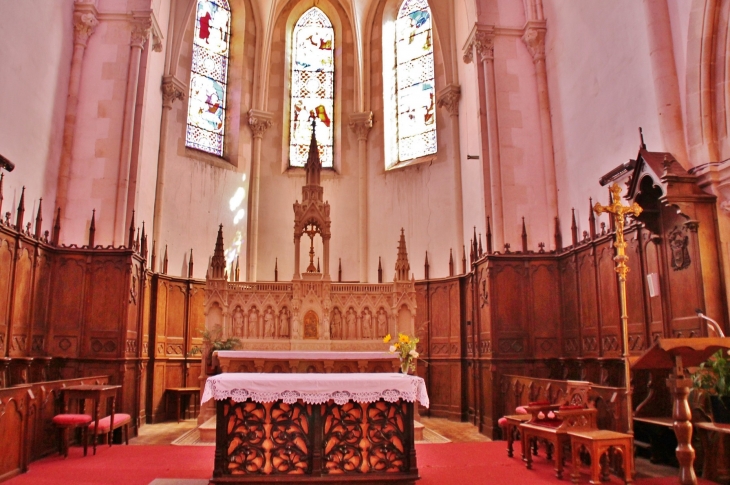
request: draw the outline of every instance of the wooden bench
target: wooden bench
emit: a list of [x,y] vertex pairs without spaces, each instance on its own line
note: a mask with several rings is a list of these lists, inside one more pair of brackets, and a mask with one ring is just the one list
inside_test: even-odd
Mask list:
[[589,405],[588,398],[591,383],[583,381],[569,381],[568,391],[562,404],[541,404],[535,403],[524,407],[531,416],[530,420],[518,425],[522,435],[523,451],[527,469],[532,469],[532,453],[525,451],[530,448],[533,440],[543,440],[547,446],[547,458],[550,459],[554,453],[556,477],[561,479],[563,473],[564,449],[568,447],[570,443],[568,432],[572,430],[597,429],[596,422],[597,410]]
[[98,423],[98,427],[92,422],[89,426],[89,433],[96,442],[98,435],[106,435],[109,446],[112,446],[112,432],[116,429],[123,428],[123,435],[125,443],[128,445],[128,427],[131,422],[131,417],[129,414],[118,413],[100,419]]

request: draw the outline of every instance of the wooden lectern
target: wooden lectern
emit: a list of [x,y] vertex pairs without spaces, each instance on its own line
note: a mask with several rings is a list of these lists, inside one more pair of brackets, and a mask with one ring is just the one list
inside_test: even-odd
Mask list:
[[691,444],[692,433],[691,414],[688,398],[692,384],[692,379],[685,375],[685,367],[694,367],[705,361],[718,350],[730,348],[730,338],[660,338],[645,353],[632,363],[632,369],[673,369],[672,373],[667,380],[667,384],[674,398],[673,407],[674,430],[678,443],[676,454],[680,467],[679,479],[681,485],[697,485],[697,480],[693,467],[695,452]]

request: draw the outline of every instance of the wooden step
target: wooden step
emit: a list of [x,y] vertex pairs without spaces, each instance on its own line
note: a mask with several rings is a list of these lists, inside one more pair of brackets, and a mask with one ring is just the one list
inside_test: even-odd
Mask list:
[[213,416],[206,421],[200,425],[198,427],[201,442],[209,442],[214,443],[216,438],[216,418],[217,417]]

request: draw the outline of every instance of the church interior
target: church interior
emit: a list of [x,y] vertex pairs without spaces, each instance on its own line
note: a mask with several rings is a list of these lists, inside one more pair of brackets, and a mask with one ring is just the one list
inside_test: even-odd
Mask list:
[[[466,424],[483,439],[504,442],[514,467],[531,468],[531,446],[553,456],[557,479],[581,463],[598,471],[600,459],[585,460],[580,451],[610,440],[594,431],[613,432],[607,468],[629,479],[634,455],[673,467],[681,483],[730,483],[730,432],[692,377],[703,361],[730,348],[730,75],[730,1],[711,0],[35,0],[0,4],[0,293],[0,481],[17,479],[57,451],[80,455],[91,422],[94,454],[103,425],[136,439],[154,426],[194,413],[196,426],[211,422],[216,448],[225,433],[221,419],[235,404],[216,397],[200,405],[209,378],[242,373],[333,376],[403,373],[426,390],[414,398],[360,410],[398,414],[402,443],[397,474],[337,465],[337,472],[377,476],[364,483],[415,483],[428,458],[414,433],[430,420]],[[93,421],[60,422],[73,389],[96,391]],[[288,403],[316,424],[342,412],[349,404]],[[215,470],[209,453],[211,483],[250,483],[220,463],[217,449]],[[404,367],[384,340],[415,345]],[[535,429],[540,411],[559,411],[553,430]],[[289,472],[306,474],[335,452],[323,454]],[[307,483],[337,483],[334,468]],[[259,472],[273,478],[268,447]],[[260,408],[273,417],[280,403]],[[77,417],[90,395],[81,394]]]

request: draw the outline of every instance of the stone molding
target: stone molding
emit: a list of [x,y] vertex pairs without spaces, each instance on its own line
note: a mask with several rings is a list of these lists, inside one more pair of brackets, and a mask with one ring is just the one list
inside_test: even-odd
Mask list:
[[248,113],[248,123],[254,138],[261,139],[266,131],[272,126],[273,113],[271,113],[259,110],[251,109]]
[[475,52],[479,57],[480,61],[493,60],[494,56],[494,46],[495,30],[494,26],[489,26],[481,24],[475,24],[469,36],[463,49],[463,59],[466,64],[473,62]]
[[370,110],[366,112],[359,112],[351,114],[349,125],[351,129],[357,136],[359,141],[366,141],[373,124],[373,114]]
[[446,108],[451,116],[459,116],[459,103],[461,96],[461,90],[459,85],[449,84],[437,93],[437,106]]
[[183,83],[173,76],[164,76],[162,82],[161,86],[163,97],[163,108],[171,109],[175,100],[184,100],[185,87]]
[[546,22],[544,21],[529,21],[526,25],[522,39],[533,58],[534,62],[545,59],[545,46]]

